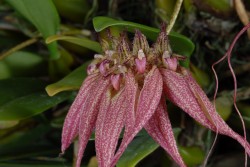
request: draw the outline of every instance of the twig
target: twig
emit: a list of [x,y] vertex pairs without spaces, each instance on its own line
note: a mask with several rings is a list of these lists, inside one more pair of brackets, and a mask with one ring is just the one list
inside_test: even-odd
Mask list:
[[176,2],[174,10],[172,15],[168,26],[166,31],[167,33],[168,35],[171,30],[172,30],[173,26],[175,23],[181,7],[183,0],[177,0],[177,2]]
[[4,59],[4,58],[13,53],[32,44],[36,42],[38,39],[39,38],[32,38],[30,39],[25,41],[19,44],[5,52],[0,55],[0,60]]
[[[247,25],[249,22],[249,17],[247,13],[247,10],[246,10],[244,5],[242,1],[243,0],[234,0],[234,3],[235,9],[241,21],[244,25]],[[250,40],[250,30],[247,30],[248,37]]]

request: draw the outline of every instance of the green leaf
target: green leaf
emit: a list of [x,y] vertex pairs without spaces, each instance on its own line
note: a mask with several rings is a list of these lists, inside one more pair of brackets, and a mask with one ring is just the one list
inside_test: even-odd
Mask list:
[[[138,134],[136,138],[130,143],[128,147],[123,154],[117,164],[117,167],[135,167],[136,163],[137,164],[144,158],[158,148],[159,146],[148,134],[145,130],[146,129],[142,129]],[[177,138],[181,130],[180,128],[174,128],[173,130],[175,138]]]
[[0,121],[0,130],[9,128],[14,126],[18,124],[20,122],[18,121]]
[[128,147],[120,159],[117,164],[117,167],[133,167],[145,157],[151,153],[159,147],[159,145],[148,135],[144,135],[134,139],[129,145]]
[[46,90],[49,96],[53,96],[58,93],[63,91],[70,90],[75,90],[79,89],[83,81],[83,80],[87,75],[87,67],[89,63],[88,61],[81,66],[76,69],[68,75],[62,79],[55,83],[51,84],[46,87]]
[[55,150],[55,147],[44,138],[48,133],[51,127],[47,124],[43,124],[35,127],[31,129],[21,129],[19,128],[14,134],[13,132],[8,135],[0,140],[0,161],[15,159],[29,157],[34,157],[40,154],[40,155],[52,149]]
[[[44,164],[40,162],[26,163],[28,162],[24,163],[23,162],[19,163],[11,163],[7,162],[9,163],[5,162],[7,163],[0,163],[0,166],[5,167],[37,167],[39,163],[39,167],[60,167],[65,166],[69,166],[72,164],[66,164],[61,162],[56,164]],[[83,166],[81,167],[85,167],[87,166]]]
[[204,151],[199,147],[194,146],[190,147],[179,146],[179,151],[185,163],[186,164],[191,167],[192,166],[196,166],[200,164],[204,161],[205,155]]
[[[8,71],[9,71],[10,75],[9,77],[18,77],[23,76],[21,77],[30,76],[37,76],[42,73],[44,72],[43,67],[44,63],[44,59],[40,56],[36,54],[30,52],[18,51],[17,51],[8,56],[0,62],[0,67],[3,66],[5,66]],[[5,77],[0,74],[0,79],[3,79],[8,77]]]
[[8,79],[4,80],[0,80],[0,120],[6,121],[11,120],[19,120],[24,119],[43,112],[52,107],[56,105],[70,97],[70,93],[63,93],[53,97],[49,97],[44,90],[44,83],[41,83],[42,81],[31,79]]
[[[157,37],[160,31],[159,29],[154,28],[140,24],[127,21],[123,21],[112,19],[113,18],[98,16],[100,17],[96,17],[93,19],[93,23],[95,30],[95,31],[99,32],[111,26],[116,26],[123,27],[127,30],[131,32],[134,32],[136,28],[143,32],[146,36],[152,40],[156,40]],[[179,54],[190,57],[194,49],[194,44],[186,37],[177,33],[173,32],[172,31],[169,35],[170,42],[172,47],[173,51]]]
[[47,44],[58,40],[66,41],[83,47],[87,48],[96,52],[101,53],[102,51],[101,47],[99,43],[86,38],[81,38],[77,37],[69,36],[53,35],[55,36],[51,36],[45,40]]
[[[58,14],[54,5],[52,1],[50,0],[35,0],[37,1],[31,0],[5,0],[9,3],[21,14],[35,26],[45,39],[50,36],[56,34],[59,28],[59,22],[60,22]],[[57,49],[57,44],[55,43],[51,43],[53,44],[48,45],[51,55],[51,59],[55,59],[59,58],[59,55]]]

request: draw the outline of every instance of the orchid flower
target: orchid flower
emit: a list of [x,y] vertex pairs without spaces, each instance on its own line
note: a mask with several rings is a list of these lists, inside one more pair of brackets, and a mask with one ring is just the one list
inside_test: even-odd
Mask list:
[[[188,69],[180,66],[179,62],[183,57],[173,53],[169,44],[168,37],[163,27],[156,42],[151,48],[142,32],[136,31],[132,47],[123,36],[110,46],[108,42],[102,41],[104,53],[102,55],[98,54],[87,69],[88,75],[82,85],[78,94],[69,111],[64,123],[62,135],[62,154],[78,135],[79,145],[76,167],[79,167],[88,141],[93,131],[95,131],[95,143],[97,160],[100,167],[114,167],[117,162],[129,144],[142,128],[145,128],[148,133],[171,157],[180,167],[186,166],[179,152],[168,115],[166,101],[167,100],[176,105],[202,125],[220,134],[226,135],[238,141],[244,148],[249,156],[250,154],[250,146],[243,137],[232,130],[224,121],[216,111],[214,107],[204,92],[193,78]],[[117,148],[119,138],[124,128],[124,134],[120,146]]]

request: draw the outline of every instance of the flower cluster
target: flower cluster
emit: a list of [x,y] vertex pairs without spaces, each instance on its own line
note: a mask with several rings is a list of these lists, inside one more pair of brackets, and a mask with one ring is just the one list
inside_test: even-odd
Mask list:
[[[167,111],[166,100],[168,100],[179,107],[202,125],[221,134],[226,135],[238,141],[245,149],[248,155],[250,155],[250,145],[239,135],[228,126],[216,111],[206,95],[200,87],[192,77],[189,71],[185,68],[180,66],[178,62],[184,58],[173,53],[170,47],[167,35],[164,28],[162,29],[155,44],[150,47],[144,35],[140,32],[136,31],[132,46],[124,35],[111,44],[103,40],[102,43],[104,54],[97,54],[87,70],[88,76],[83,83],[77,96],[69,111],[64,123],[62,138],[62,151],[63,153],[78,135],[79,141],[79,146],[76,167],[80,166],[84,151],[92,132],[95,131],[95,138],[96,154],[98,161],[100,167],[113,167],[117,162],[128,145],[142,128],[145,128],[148,133],[161,147],[165,149],[175,162],[182,167],[186,166],[178,150]],[[124,128],[124,135],[119,148],[116,147],[121,133]]]

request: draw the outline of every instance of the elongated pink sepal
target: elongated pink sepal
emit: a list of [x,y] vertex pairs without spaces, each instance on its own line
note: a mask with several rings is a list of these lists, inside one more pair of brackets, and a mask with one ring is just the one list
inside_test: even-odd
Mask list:
[[160,103],[154,114],[147,123],[144,127],[148,133],[161,147],[165,149],[177,164],[181,167],[186,167],[186,166],[183,161],[182,158],[179,153],[174,136],[172,128],[167,112],[166,102],[165,102],[164,98],[162,98]]
[[83,83],[75,100],[70,108],[70,109],[65,119],[62,132],[62,141],[61,150],[63,154],[64,152],[72,142],[74,139],[78,134],[79,125],[81,114],[80,116],[80,111],[82,106],[87,100],[91,91],[95,86],[96,88],[96,80],[98,80],[98,75],[91,75],[87,77]]
[[153,67],[146,77],[144,81],[144,84],[139,96],[137,107],[135,114],[135,118],[134,127],[130,130],[129,130],[127,134],[125,133],[121,144],[110,166],[114,166],[131,141],[132,141],[135,136],[144,126],[151,117],[155,111],[159,104],[162,93],[162,79],[159,71],[157,68]]
[[164,86],[164,91],[168,99],[181,108],[193,118],[204,126],[212,130],[221,134],[226,135],[238,141],[245,149],[250,156],[250,147],[248,142],[245,143],[244,138],[232,130],[225,122],[216,111],[212,104],[209,100],[205,93],[196,82],[192,77],[189,72],[185,71],[185,75],[180,74],[169,70],[162,69],[161,72],[163,76]]
[[112,90],[111,88],[106,94],[104,98],[108,99],[106,100],[102,99],[107,102],[105,102],[105,107],[100,109],[96,124],[96,148],[98,162],[100,167],[109,167],[112,159],[115,153],[116,148],[120,134],[124,126],[124,120],[125,112],[128,106],[126,102],[127,95],[123,88],[115,95],[115,96],[111,98]]
[[87,100],[82,106],[80,113],[81,119],[80,117],[79,132],[79,148],[77,158],[76,167],[80,167],[82,157],[87,143],[95,126],[96,121],[99,110],[100,101],[102,100],[102,96],[104,92],[106,92],[107,89],[110,84],[110,79],[108,78],[103,78],[101,76],[99,82],[95,83],[97,84],[97,87],[93,88],[91,91],[91,96]]

